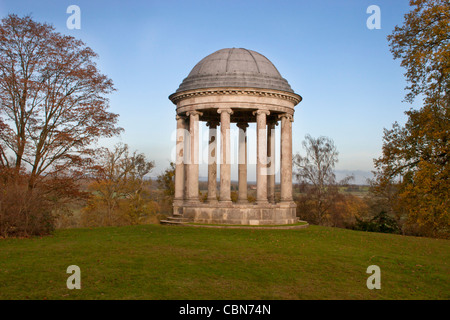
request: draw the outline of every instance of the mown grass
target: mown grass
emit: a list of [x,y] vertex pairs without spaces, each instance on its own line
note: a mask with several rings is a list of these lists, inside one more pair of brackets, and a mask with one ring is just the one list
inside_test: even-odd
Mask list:
[[[291,230],[217,229],[152,225],[59,230],[51,237],[27,239],[12,239],[0,240],[0,299],[358,299],[450,299],[449,273],[450,249],[448,240],[409,237],[385,234],[360,232],[342,229],[311,226],[305,229]],[[81,270],[82,290],[69,290],[66,286],[68,265],[78,265]],[[378,265],[381,269],[381,290],[369,290],[366,286],[368,265]]]

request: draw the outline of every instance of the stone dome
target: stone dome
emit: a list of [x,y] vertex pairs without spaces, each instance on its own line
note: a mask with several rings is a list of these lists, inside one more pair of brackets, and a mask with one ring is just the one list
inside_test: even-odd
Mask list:
[[228,87],[239,87],[269,89],[277,90],[294,93],[287,80],[283,78],[274,65],[264,56],[257,52],[241,48],[225,48],[217,51],[207,56],[197,63],[187,77],[183,81],[175,93],[191,90],[207,88]]

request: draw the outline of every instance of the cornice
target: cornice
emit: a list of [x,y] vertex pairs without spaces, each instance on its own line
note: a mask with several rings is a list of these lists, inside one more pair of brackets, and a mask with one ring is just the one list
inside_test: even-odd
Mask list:
[[207,89],[199,89],[186,91],[175,93],[169,96],[169,99],[175,104],[182,100],[190,98],[203,96],[226,95],[247,95],[265,97],[272,97],[287,100],[293,102],[295,106],[302,100],[301,96],[296,94],[282,91],[261,89],[262,88],[209,88]]

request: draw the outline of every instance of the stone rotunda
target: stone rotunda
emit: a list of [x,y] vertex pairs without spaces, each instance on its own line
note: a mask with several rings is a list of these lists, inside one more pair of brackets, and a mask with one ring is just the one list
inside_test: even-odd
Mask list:
[[[297,222],[296,207],[292,197],[292,125],[295,106],[302,100],[301,96],[295,93],[273,64],[265,57],[257,52],[241,48],[230,48],[219,50],[209,55],[197,63],[175,92],[168,97],[176,106],[177,135],[176,142],[175,194],[173,206],[173,216],[168,219],[173,222],[181,221],[214,224],[247,225],[258,225],[291,224]],[[199,121],[204,121],[209,128],[208,193],[207,200],[203,202],[199,198]],[[247,196],[247,128],[249,123],[256,123],[257,150],[256,161],[256,202],[249,202]],[[231,200],[230,127],[233,123],[239,128],[238,199],[235,203]],[[275,203],[275,170],[267,170],[274,167],[275,161],[280,161],[280,178],[281,194],[279,202]],[[274,128],[279,122],[281,127],[280,150],[280,159],[276,160],[274,144]],[[217,154],[220,155],[220,171],[219,188],[217,193]],[[220,127],[220,150],[216,151],[217,142],[216,137],[217,127]]]

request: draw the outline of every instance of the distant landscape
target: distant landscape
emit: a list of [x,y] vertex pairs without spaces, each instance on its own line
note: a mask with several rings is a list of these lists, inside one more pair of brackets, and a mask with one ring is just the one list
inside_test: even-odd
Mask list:
[[[367,179],[369,179],[373,178],[373,173],[369,171],[357,170],[334,170],[334,172],[338,181],[348,176],[353,176],[354,178],[355,179],[350,182],[350,184],[361,185],[367,185]],[[208,178],[204,176],[200,176],[199,179],[201,181],[206,181],[209,179]],[[251,184],[256,184],[256,181],[253,181],[249,180],[248,183]],[[237,183],[236,179],[231,182]]]

